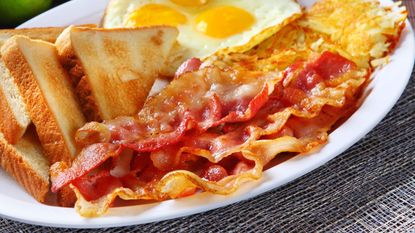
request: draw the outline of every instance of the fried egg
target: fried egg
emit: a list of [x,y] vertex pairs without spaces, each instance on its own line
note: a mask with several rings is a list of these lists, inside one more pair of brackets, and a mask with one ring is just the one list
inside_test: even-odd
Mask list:
[[176,26],[179,30],[178,40],[185,59],[192,57],[205,58],[215,53],[242,52],[250,49],[275,33],[285,25],[289,23],[301,15],[301,8],[295,0],[260,0],[256,1],[250,0],[112,0],[109,4],[103,22],[103,27],[108,28],[131,27],[140,27],[160,25]]

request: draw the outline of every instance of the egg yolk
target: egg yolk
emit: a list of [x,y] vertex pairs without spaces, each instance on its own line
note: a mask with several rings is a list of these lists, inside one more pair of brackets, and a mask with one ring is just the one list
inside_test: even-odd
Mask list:
[[185,24],[187,20],[186,16],[169,7],[163,5],[155,4],[147,4],[136,10],[131,13],[126,21],[125,26],[135,27],[160,25],[177,26],[181,24]]
[[243,9],[232,6],[221,6],[206,11],[197,16],[196,21],[196,30],[214,38],[226,38],[233,35],[240,33],[250,28],[255,21],[255,19],[250,13]]
[[194,7],[203,5],[207,3],[209,1],[207,0],[169,0],[172,2],[178,5],[189,7]]

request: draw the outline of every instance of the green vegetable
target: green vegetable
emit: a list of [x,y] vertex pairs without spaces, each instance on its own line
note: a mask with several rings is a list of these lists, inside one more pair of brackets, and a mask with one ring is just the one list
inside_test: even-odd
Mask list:
[[7,26],[16,26],[21,23],[37,15],[46,10],[51,6],[52,0],[0,0],[0,25]]

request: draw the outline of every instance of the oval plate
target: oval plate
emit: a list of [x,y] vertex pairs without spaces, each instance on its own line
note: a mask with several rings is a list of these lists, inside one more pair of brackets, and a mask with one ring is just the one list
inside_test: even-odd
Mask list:
[[[6,174],[0,169],[0,216],[19,221],[32,224],[48,226],[78,228],[97,228],[123,226],[139,224],[175,218],[202,212],[221,207],[253,197],[283,185],[321,166],[341,153],[358,141],[379,123],[391,109],[402,93],[411,75],[413,64],[415,58],[414,35],[408,20],[407,25],[403,33],[402,38],[388,65],[376,73],[369,87],[370,93],[360,108],[340,127],[330,134],[329,143],[317,153],[305,156],[297,156],[264,172],[263,177],[259,180],[244,184],[236,193],[226,196],[203,193],[190,197],[151,204],[145,204],[137,206],[112,208],[108,214],[99,218],[87,219],[80,217],[73,208],[52,207],[38,203],[30,196]],[[19,27],[63,26],[73,24],[98,23],[102,16],[108,0],[74,0],[53,9],[25,23]],[[301,4],[309,6],[316,0],[301,0]],[[391,0],[384,0],[381,4],[391,4]]]

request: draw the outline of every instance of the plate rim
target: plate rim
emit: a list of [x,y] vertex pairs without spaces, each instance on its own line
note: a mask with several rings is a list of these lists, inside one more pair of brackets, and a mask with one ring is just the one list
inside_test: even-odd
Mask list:
[[[347,127],[373,111],[375,106],[367,106],[367,101],[341,126],[330,134],[329,140],[337,137],[350,135],[354,136],[339,147],[333,148],[327,144],[317,153],[303,157],[298,156],[264,172],[264,177],[257,181],[253,181],[245,184],[235,193],[228,196],[223,196],[205,193],[182,199],[131,207],[118,207],[110,210],[110,214],[99,218],[89,219],[80,217],[73,208],[67,208],[47,206],[39,203],[29,203],[6,196],[0,193],[0,216],[17,221],[36,225],[71,228],[103,228],[135,225],[161,221],[190,215],[203,212],[222,207],[260,195],[293,181],[323,165],[348,149],[373,129],[391,110],[403,93],[411,77],[415,58],[415,54],[407,51],[402,51],[401,46],[406,45],[406,50],[415,51],[415,36],[410,22],[406,19],[406,25],[400,42],[396,50],[391,56],[393,65],[400,62],[405,64],[402,69],[402,80],[395,83],[395,92],[386,100],[386,104],[380,105],[379,113],[366,125],[359,128],[357,136],[353,130]],[[73,0],[52,9],[22,24],[19,28],[39,26],[39,22],[48,22],[48,26],[59,26],[59,20],[51,22],[50,17],[73,7],[89,5],[96,8],[97,4],[105,5],[109,1],[95,0],[84,1],[80,0]],[[133,213],[139,210],[152,211],[169,207],[171,212],[179,212],[174,214],[161,214],[157,216],[147,217],[138,214],[134,216],[125,216],[125,211],[129,212],[134,209]],[[214,203],[206,203],[202,205],[187,207],[180,211],[174,210],[179,206],[200,201],[201,198],[209,200]],[[34,215],[21,210],[34,207],[40,209],[46,208],[42,213]],[[289,175],[284,174],[291,171],[293,165],[300,164],[302,169]],[[397,51],[404,54],[409,54],[409,57],[398,57],[397,61],[393,60]],[[379,72],[386,72],[385,69],[392,65],[388,64]],[[44,214],[44,212],[53,213],[59,217]],[[90,9],[89,14],[97,13],[91,8],[83,8]],[[21,204],[21,208],[13,208],[17,204]],[[383,0],[382,2],[390,3],[390,0]],[[361,109],[363,105],[370,108]],[[376,74],[373,79],[377,78],[380,74]],[[246,191],[253,188],[251,192]],[[277,180],[272,179],[277,176]],[[59,214],[63,214],[60,219]],[[71,218],[67,217],[68,213]]]

